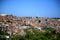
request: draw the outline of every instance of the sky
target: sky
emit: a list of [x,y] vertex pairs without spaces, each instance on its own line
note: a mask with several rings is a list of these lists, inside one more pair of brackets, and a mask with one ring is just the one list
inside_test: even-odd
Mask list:
[[59,17],[60,19],[60,0],[0,0],[0,14],[11,14],[17,16],[29,16],[36,17],[34,16],[43,17]]

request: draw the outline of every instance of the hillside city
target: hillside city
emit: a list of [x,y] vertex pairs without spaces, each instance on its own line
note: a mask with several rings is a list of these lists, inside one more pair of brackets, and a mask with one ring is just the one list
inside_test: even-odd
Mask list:
[[[11,37],[14,35],[18,34],[21,35],[25,35],[27,34],[23,31],[26,29],[29,29],[27,30],[32,32],[32,28],[34,28],[42,32],[45,32],[44,28],[47,27],[48,28],[52,28],[56,30],[56,32],[60,33],[60,19],[58,18],[50,18],[38,17],[19,17],[11,15],[4,15],[0,14],[0,30],[1,30],[8,33]],[[7,38],[9,38],[8,36]]]

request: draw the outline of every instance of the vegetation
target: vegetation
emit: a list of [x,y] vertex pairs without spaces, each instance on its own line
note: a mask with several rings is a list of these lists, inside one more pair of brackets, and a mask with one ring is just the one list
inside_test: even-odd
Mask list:
[[20,35],[14,35],[12,39],[13,40],[25,40],[25,37]]
[[5,40],[7,39],[3,36],[8,35],[10,35],[8,33],[0,30],[0,40]]
[[[26,35],[22,36],[22,35],[17,34],[13,36],[12,40],[60,40],[60,33],[56,33],[56,30],[52,28],[44,28],[45,32],[42,32],[37,30],[32,27],[32,33],[31,31],[27,31],[30,29],[25,29]],[[3,36],[5,35],[9,35],[9,34],[5,32],[0,30],[0,40],[5,40],[7,39]],[[2,37],[3,37],[3,38],[2,39]]]
[[13,40],[60,40],[60,39],[59,36],[60,38],[60,33],[56,33],[56,31],[54,29],[50,28],[45,28],[46,32],[40,32],[36,30],[33,28],[33,32],[28,31],[27,29],[25,30],[26,34],[25,36],[17,35],[13,37]]

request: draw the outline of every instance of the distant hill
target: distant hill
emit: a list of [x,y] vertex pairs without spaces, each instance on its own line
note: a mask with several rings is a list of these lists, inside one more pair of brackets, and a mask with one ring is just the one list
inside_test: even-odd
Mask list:
[[60,18],[51,18],[54,19],[60,19]]

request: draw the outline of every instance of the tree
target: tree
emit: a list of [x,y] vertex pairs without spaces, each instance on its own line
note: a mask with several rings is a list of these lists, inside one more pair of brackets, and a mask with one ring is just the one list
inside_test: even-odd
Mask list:
[[40,32],[37,30],[33,28],[32,29],[33,32],[28,31],[28,29],[25,29],[26,35],[24,36],[19,35],[15,35],[13,38],[13,40],[60,40],[60,39],[59,36],[60,38],[60,33],[54,33],[56,32],[55,29],[50,28],[46,28],[45,31],[47,32]]
[[5,40],[7,39],[3,36],[8,35],[10,35],[8,33],[0,30],[0,40]]
[[12,40],[24,40],[26,38],[24,36],[18,35],[14,35]]

